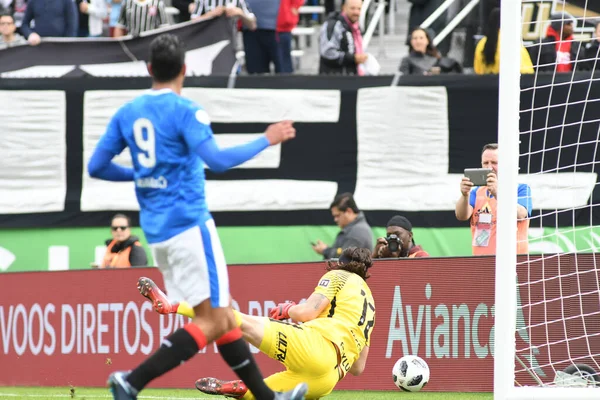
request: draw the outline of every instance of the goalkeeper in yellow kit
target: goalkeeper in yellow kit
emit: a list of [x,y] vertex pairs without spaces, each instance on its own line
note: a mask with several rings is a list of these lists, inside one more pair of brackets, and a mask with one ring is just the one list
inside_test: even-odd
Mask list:
[[[264,380],[272,390],[281,391],[292,389],[300,382],[308,383],[307,399],[318,399],[331,393],[337,383],[347,374],[360,375],[365,367],[369,349],[370,339],[375,320],[375,304],[370,290],[365,281],[369,278],[368,270],[372,265],[370,250],[352,247],[344,250],[337,262],[328,262],[327,273],[321,277],[314,291],[304,304],[280,303],[270,311],[270,318],[252,316],[236,312],[236,318],[246,340],[272,359],[280,361],[287,370],[270,376]],[[201,378],[196,381],[196,387],[204,393],[221,395],[242,399],[255,399],[240,380],[224,381],[214,378]],[[162,313],[175,312],[190,316],[186,304],[170,304],[164,294],[147,278],[141,278],[138,286],[142,294],[152,301],[156,310]],[[291,319],[303,324],[290,324],[281,320]]]

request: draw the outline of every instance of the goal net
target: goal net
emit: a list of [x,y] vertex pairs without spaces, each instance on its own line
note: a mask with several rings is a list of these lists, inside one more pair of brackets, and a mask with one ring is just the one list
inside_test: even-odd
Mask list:
[[[600,168],[600,57],[595,28],[600,19],[600,0],[537,1],[503,0],[502,4],[500,37],[501,49],[499,112],[499,181],[496,274],[495,355],[494,393],[496,399],[600,399],[600,253],[600,190],[596,190]],[[516,255],[517,184],[529,184],[534,209],[529,219],[529,254]],[[521,44],[527,48],[533,66],[533,74],[527,72]]]

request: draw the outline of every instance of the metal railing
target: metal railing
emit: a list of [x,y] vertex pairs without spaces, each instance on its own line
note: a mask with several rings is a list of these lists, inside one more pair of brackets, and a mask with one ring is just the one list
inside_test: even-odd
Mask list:
[[[384,36],[385,20],[384,16],[385,8],[385,1],[381,0],[377,0],[377,6],[363,37],[363,51],[366,52],[376,28],[379,27],[379,53],[382,54],[385,48],[385,40]],[[366,14],[368,9],[371,4],[371,0],[364,0],[363,6],[359,20],[359,25],[363,31],[366,18]]]
[[[436,46],[444,40],[467,16],[473,9],[473,8],[479,4],[480,0],[471,0],[444,28],[442,31],[436,33],[433,43]],[[426,29],[430,27],[432,23],[436,21],[456,0],[446,0],[420,25],[420,27]]]

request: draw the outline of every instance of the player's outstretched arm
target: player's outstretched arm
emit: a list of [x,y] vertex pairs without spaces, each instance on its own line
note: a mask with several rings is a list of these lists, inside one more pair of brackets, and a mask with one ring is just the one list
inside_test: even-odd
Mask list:
[[295,130],[291,121],[286,121],[270,125],[263,136],[246,144],[225,149],[220,149],[212,136],[200,143],[196,149],[196,152],[213,172],[220,173],[243,163],[251,159],[271,145],[275,145],[291,139],[295,136]]
[[318,293],[313,293],[305,302],[291,307],[288,311],[289,316],[292,320],[300,322],[305,322],[316,319],[330,304],[330,302],[328,298],[322,294]]
[[114,154],[107,150],[97,146],[88,164],[88,172],[91,177],[111,181],[133,181],[133,169],[120,166],[112,161]]

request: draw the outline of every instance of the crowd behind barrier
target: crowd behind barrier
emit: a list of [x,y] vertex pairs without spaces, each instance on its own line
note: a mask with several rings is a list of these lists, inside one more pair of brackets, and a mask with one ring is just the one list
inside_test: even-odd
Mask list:
[[[172,4],[161,0],[151,0],[141,3],[134,1],[79,0],[54,2],[50,9],[42,8],[43,0],[4,0],[0,5],[1,23],[0,49],[25,45],[37,46],[47,38],[62,37],[88,38],[136,36],[171,25],[204,18],[221,17],[228,19],[234,39],[233,47],[240,62],[238,71],[251,74],[278,73],[288,74],[293,72],[304,52],[301,38],[307,36],[307,47],[311,36],[318,30],[319,64],[311,66],[314,73],[329,74],[378,75],[380,70],[376,56],[362,44],[367,27],[359,24],[362,1],[343,2],[326,2],[324,7],[314,0],[283,0],[273,4],[259,0],[173,0]],[[450,35],[435,46],[434,40],[461,8],[466,7],[465,1],[458,1],[430,24],[423,24],[442,4],[442,0],[428,0],[411,3],[407,39],[408,55],[395,61],[398,71],[403,74],[431,75],[453,73],[497,74],[499,63],[498,41],[499,23],[499,0],[482,0],[459,25],[458,29],[467,32],[464,42],[452,40]],[[558,73],[598,69],[598,39],[600,32],[599,22],[575,6],[563,7],[555,4],[551,9],[528,0],[523,2],[524,14],[533,24],[523,38],[525,46],[522,51],[522,73],[538,71]],[[370,23],[376,5],[374,1],[362,13]],[[407,3],[393,6],[386,4],[385,13],[396,15],[398,7],[408,7]],[[567,13],[566,9],[578,11],[575,15]],[[590,5],[590,12],[595,10],[596,5]]]

